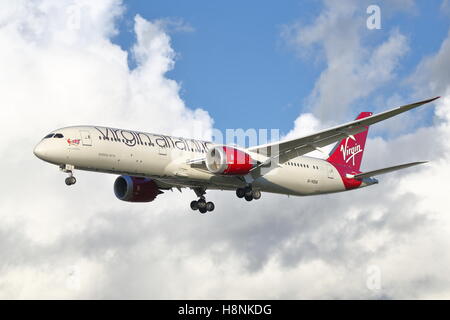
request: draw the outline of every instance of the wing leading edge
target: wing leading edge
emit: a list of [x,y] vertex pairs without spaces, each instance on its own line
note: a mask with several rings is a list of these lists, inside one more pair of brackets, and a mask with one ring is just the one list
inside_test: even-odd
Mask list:
[[305,154],[315,150],[320,150],[320,148],[336,142],[365,130],[367,126],[380,122],[440,98],[440,97],[433,98],[406,105],[402,106],[377,114],[361,119],[359,119],[306,136],[294,139],[252,147],[246,150],[257,153],[273,158],[279,158],[279,162],[283,163],[291,159]]

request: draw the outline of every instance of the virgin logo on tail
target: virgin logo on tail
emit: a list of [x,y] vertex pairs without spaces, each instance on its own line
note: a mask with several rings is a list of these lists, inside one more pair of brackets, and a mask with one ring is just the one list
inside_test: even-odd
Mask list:
[[341,145],[340,150],[342,153],[343,159],[347,164],[351,159],[354,167],[355,163],[355,156],[359,153],[363,152],[363,150],[359,144],[355,144],[354,146],[350,147],[348,147],[348,142],[351,137],[353,140],[357,140],[352,136],[350,136],[346,138],[345,144]]

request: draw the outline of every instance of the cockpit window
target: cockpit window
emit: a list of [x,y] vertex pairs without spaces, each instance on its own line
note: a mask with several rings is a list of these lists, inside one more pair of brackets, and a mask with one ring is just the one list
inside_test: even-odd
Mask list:
[[54,136],[54,138],[63,138],[64,137],[63,134],[59,133],[56,133]]
[[50,134],[49,134],[42,139],[47,139],[52,137],[55,135],[52,133]]

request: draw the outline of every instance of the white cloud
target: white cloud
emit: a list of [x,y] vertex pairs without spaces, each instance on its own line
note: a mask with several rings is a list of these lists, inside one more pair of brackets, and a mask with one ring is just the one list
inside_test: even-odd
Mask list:
[[[446,38],[438,52],[424,59],[412,75],[410,82],[416,85],[415,97],[424,98],[439,94],[445,96],[437,102],[432,126],[419,128],[389,139],[375,136],[383,130],[371,130],[372,134],[367,143],[362,168],[368,170],[415,160],[431,160],[430,164],[410,170],[380,177],[380,185],[332,199],[323,198],[321,202],[322,208],[317,210],[330,210],[333,215],[329,218],[344,227],[337,236],[338,247],[353,247],[353,251],[364,258],[360,259],[353,255],[346,262],[354,266],[342,273],[329,271],[336,277],[343,277],[341,283],[354,282],[343,290],[336,289],[322,293],[326,296],[331,292],[331,297],[448,298],[450,291],[450,279],[445,270],[450,258],[447,253],[450,246],[450,239],[445,231],[450,225],[445,199],[446,182],[450,173],[448,165],[450,147],[448,143],[450,107],[450,80],[444,69],[450,39]],[[299,116],[289,136],[301,135],[311,127],[320,128],[328,125],[327,120],[338,112],[348,109],[358,98],[366,96],[395,78],[394,72],[407,49],[407,39],[397,31],[392,32],[387,40],[367,55],[367,48],[361,45],[361,35],[348,27],[348,23],[358,25],[353,16],[354,6],[327,2],[326,8],[312,25],[296,27],[297,43],[300,49],[311,49],[312,44],[323,48],[327,67],[317,81],[314,91],[310,99],[312,114],[318,114],[318,119],[310,114]],[[367,265],[374,265],[380,268],[383,289],[377,292],[371,292],[364,288],[359,279]],[[403,117],[391,123],[400,128],[382,127],[401,134],[409,122],[421,120],[416,117]],[[396,97],[397,105],[405,102],[405,98]],[[341,258],[346,257],[345,250],[335,254]],[[346,32],[346,37],[338,37],[339,32]],[[325,233],[326,227],[322,226],[319,234]],[[324,254],[320,257],[325,261],[329,254]],[[341,6],[340,11],[334,6]]]
[[307,108],[323,121],[341,121],[345,119],[352,104],[362,98],[367,97],[383,85],[395,78],[395,72],[401,59],[409,49],[406,37],[397,30],[393,30],[386,41],[374,47],[367,47],[362,44],[362,34],[367,33],[364,7],[364,3],[353,1],[338,2],[334,1],[326,1],[324,10],[310,25],[304,25],[300,23],[285,27],[284,37],[305,57],[323,57],[326,66],[315,85],[313,91],[306,101]]
[[450,82],[450,76],[446,69],[450,63],[450,37],[448,36],[442,43],[438,53],[425,58],[419,65],[415,73],[409,78],[409,82],[415,85],[416,90],[419,94],[423,94],[425,92],[432,92],[436,95],[441,95],[445,94],[448,87],[448,83]]
[[[63,187],[63,177],[56,167],[45,164],[36,159],[32,152],[34,145],[49,131],[62,126],[78,124],[96,124],[150,131],[207,137],[211,134],[212,120],[205,110],[187,108],[179,95],[180,85],[164,75],[174,66],[174,54],[169,37],[161,21],[150,22],[137,15],[134,23],[137,40],[132,50],[136,60],[136,68],[131,71],[127,63],[128,53],[110,41],[116,33],[115,23],[124,11],[121,1],[43,1],[2,2],[0,17],[0,70],[2,115],[0,121],[4,134],[0,138],[0,153],[4,167],[3,178],[9,183],[1,186],[0,216],[2,220],[0,231],[1,242],[6,244],[2,253],[0,284],[0,296],[4,298],[98,296],[102,294],[90,286],[89,281],[83,282],[78,292],[67,287],[64,276],[69,266],[76,266],[85,277],[98,279],[107,262],[102,259],[104,252],[99,252],[99,258],[90,256],[87,252],[92,244],[82,240],[86,233],[102,230],[111,222],[100,213],[119,208],[127,219],[134,211],[142,212],[145,207],[131,206],[115,200],[111,189],[114,177],[77,172],[81,184],[70,190]],[[153,218],[171,206],[167,196],[160,207],[151,208]],[[114,252],[115,248],[106,247],[105,252]],[[179,208],[186,207],[185,203],[180,203]]]

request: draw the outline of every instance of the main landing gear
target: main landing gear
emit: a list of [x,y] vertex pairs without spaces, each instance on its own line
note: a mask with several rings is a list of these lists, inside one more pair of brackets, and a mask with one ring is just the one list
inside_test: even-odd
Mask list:
[[215,208],[215,206],[213,202],[207,202],[204,195],[206,194],[205,190],[203,189],[199,189],[195,188],[194,191],[199,198],[199,200],[193,200],[190,204],[191,209],[195,211],[195,210],[199,210],[200,213],[204,214],[204,213],[213,211]]
[[214,210],[215,208],[215,206],[213,202],[206,202],[205,198],[203,197],[202,197],[198,200],[193,200],[190,205],[191,209],[195,211],[195,210],[199,210],[199,212],[203,214],[207,212],[208,211],[210,212]]
[[65,184],[68,186],[72,185],[76,183],[76,179],[73,175],[73,172],[74,166],[70,165],[61,165],[60,168],[62,172],[68,173],[69,176],[65,179]]
[[245,198],[246,202],[247,201],[257,200],[261,198],[261,192],[258,190],[253,190],[251,186],[250,185],[243,188],[239,188],[236,190],[236,194],[238,198]]

